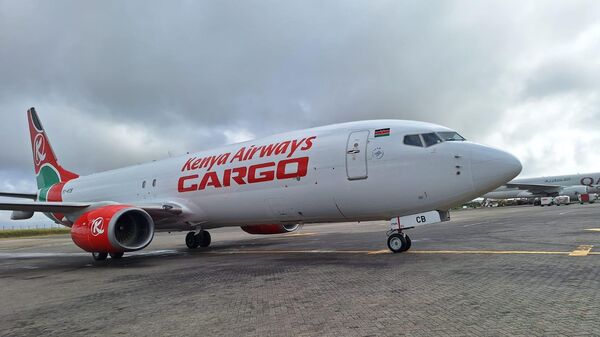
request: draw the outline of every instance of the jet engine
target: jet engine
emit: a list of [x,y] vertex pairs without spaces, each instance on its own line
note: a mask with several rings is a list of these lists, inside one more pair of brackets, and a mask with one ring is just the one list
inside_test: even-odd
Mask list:
[[579,195],[588,193],[590,191],[589,190],[588,186],[569,186],[571,187],[566,187],[561,190],[561,194],[559,195],[564,195],[568,196],[573,200],[577,200],[579,196]]
[[301,226],[298,224],[285,224],[287,225],[279,224],[264,224],[260,225],[251,225],[241,226],[242,230],[250,234],[266,235],[273,234],[289,233],[297,230]]
[[152,241],[154,233],[154,222],[148,213],[141,209],[125,205],[111,205],[101,207],[85,213],[76,220],[71,229],[71,237],[75,244],[84,250],[90,252],[94,252],[115,253],[140,250],[144,248]]

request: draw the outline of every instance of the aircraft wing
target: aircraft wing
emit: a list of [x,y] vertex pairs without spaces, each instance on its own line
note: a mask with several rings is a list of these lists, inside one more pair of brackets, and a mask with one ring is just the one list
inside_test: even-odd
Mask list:
[[[67,214],[75,212],[83,211],[89,208],[90,210],[107,205],[107,202],[99,203],[62,202],[0,202],[0,210],[12,211],[31,212],[56,213]],[[150,203],[152,204],[135,205],[131,205],[145,210],[156,222],[164,220],[183,213],[183,207],[175,203]]]
[[504,185],[509,188],[516,188],[520,190],[525,190],[530,192],[534,194],[539,193],[557,193],[561,191],[562,186],[557,185],[539,184],[532,184],[512,183],[508,183]]
[[69,213],[82,210],[92,205],[88,203],[55,202],[2,202],[0,205],[0,210],[31,212],[58,213]]

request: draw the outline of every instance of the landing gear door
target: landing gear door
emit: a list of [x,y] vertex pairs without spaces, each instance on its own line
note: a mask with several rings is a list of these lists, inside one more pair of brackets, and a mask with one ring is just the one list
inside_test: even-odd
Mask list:
[[363,131],[357,131],[350,133],[347,143],[346,152],[346,162],[347,176],[349,180],[366,179],[368,175],[367,172],[367,146],[369,131],[365,130]]

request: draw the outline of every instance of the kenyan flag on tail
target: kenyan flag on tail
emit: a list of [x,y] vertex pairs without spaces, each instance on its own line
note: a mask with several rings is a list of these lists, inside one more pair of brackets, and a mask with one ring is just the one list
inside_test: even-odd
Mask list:
[[62,201],[60,200],[47,200],[50,199],[61,199],[60,193],[52,193],[54,198],[48,198],[48,192],[55,184],[64,183],[78,177],[78,175],[64,169],[59,165],[46,134],[34,108],[28,109],[28,118],[30,133],[32,148],[34,166],[39,194],[39,201]]

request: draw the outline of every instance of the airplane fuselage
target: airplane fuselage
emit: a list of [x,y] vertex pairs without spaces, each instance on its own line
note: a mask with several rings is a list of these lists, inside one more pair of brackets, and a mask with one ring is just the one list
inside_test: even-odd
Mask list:
[[175,222],[156,224],[157,230],[186,229],[200,224],[204,228],[253,224],[346,221],[385,219],[434,209],[446,210],[454,205],[471,199],[501,184],[506,177],[506,167],[500,167],[502,177],[492,175],[483,177],[478,171],[494,169],[486,156],[490,148],[469,142],[442,142],[430,147],[409,146],[402,142],[405,135],[450,130],[433,124],[392,120],[378,120],[339,124],[285,133],[179,157],[76,178],[62,185],[59,201],[57,193],[49,193],[42,201],[110,202],[135,205],[168,201],[184,206],[183,215]]

